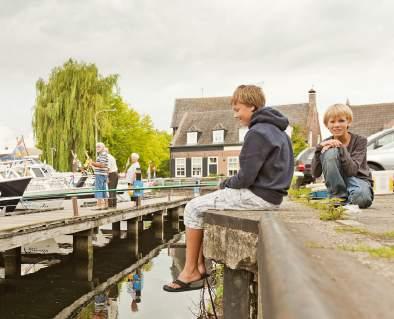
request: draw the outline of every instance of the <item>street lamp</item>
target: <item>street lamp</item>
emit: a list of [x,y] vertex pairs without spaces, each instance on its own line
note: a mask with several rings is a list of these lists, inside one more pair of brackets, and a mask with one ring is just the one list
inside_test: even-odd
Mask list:
[[102,109],[104,110],[100,110],[96,112],[94,116],[95,124],[95,144],[99,143],[98,142],[98,129],[97,116],[99,113],[106,112],[113,112],[117,110],[115,109]]

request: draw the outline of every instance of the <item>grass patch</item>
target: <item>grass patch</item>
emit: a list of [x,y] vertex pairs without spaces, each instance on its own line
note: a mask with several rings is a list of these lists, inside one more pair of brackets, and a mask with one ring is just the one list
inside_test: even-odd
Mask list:
[[319,214],[320,220],[327,221],[342,219],[344,218],[344,208],[338,204],[343,200],[336,198],[317,200],[311,200],[310,197],[311,190],[308,188],[301,188],[297,189],[295,188],[291,188],[288,193],[290,200],[301,203],[318,210]]
[[355,227],[351,226],[343,226],[339,227],[336,227],[335,230],[336,231],[340,233],[351,232],[349,233],[365,235],[375,239],[386,240],[393,240],[394,238],[394,231],[384,232],[383,233],[371,232],[364,228]]
[[377,235],[381,236],[380,239],[389,240],[391,239],[394,240],[394,231],[388,231],[390,232],[379,233],[375,233],[375,235]]
[[376,248],[364,245],[353,246],[349,246],[343,245],[344,246],[339,246],[338,248],[346,251],[355,252],[364,252],[369,253],[370,256],[381,258],[393,259],[394,257],[394,246],[384,246]]

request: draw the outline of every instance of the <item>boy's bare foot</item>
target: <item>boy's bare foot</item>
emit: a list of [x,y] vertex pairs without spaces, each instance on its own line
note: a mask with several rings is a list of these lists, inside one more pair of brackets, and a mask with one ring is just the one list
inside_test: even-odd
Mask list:
[[198,270],[201,276],[203,276],[207,274],[207,272],[206,268],[205,263],[200,264],[198,266]]

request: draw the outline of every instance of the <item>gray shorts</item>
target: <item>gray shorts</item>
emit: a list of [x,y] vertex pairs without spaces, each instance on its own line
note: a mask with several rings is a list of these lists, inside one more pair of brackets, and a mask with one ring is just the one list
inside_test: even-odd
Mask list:
[[276,210],[280,206],[272,204],[264,200],[256,195],[248,189],[239,189],[225,188],[203,196],[197,197],[188,202],[184,211],[184,223],[186,227],[196,229],[203,229],[203,216],[206,211],[212,209],[223,210],[227,209],[232,210]]

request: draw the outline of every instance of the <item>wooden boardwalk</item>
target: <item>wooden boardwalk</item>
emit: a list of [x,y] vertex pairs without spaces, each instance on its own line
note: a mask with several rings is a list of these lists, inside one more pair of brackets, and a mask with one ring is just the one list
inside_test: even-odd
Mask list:
[[90,207],[79,207],[79,216],[74,217],[72,208],[68,209],[46,212],[31,213],[23,215],[7,216],[0,217],[0,251],[4,251],[27,244],[52,238],[60,235],[71,234],[98,227],[104,225],[140,217],[162,211],[161,212],[182,207],[190,200],[190,198],[178,196],[172,196],[170,201],[167,197],[144,200],[139,208],[135,207],[132,202],[126,202],[118,203],[118,208],[105,210],[96,210]]

